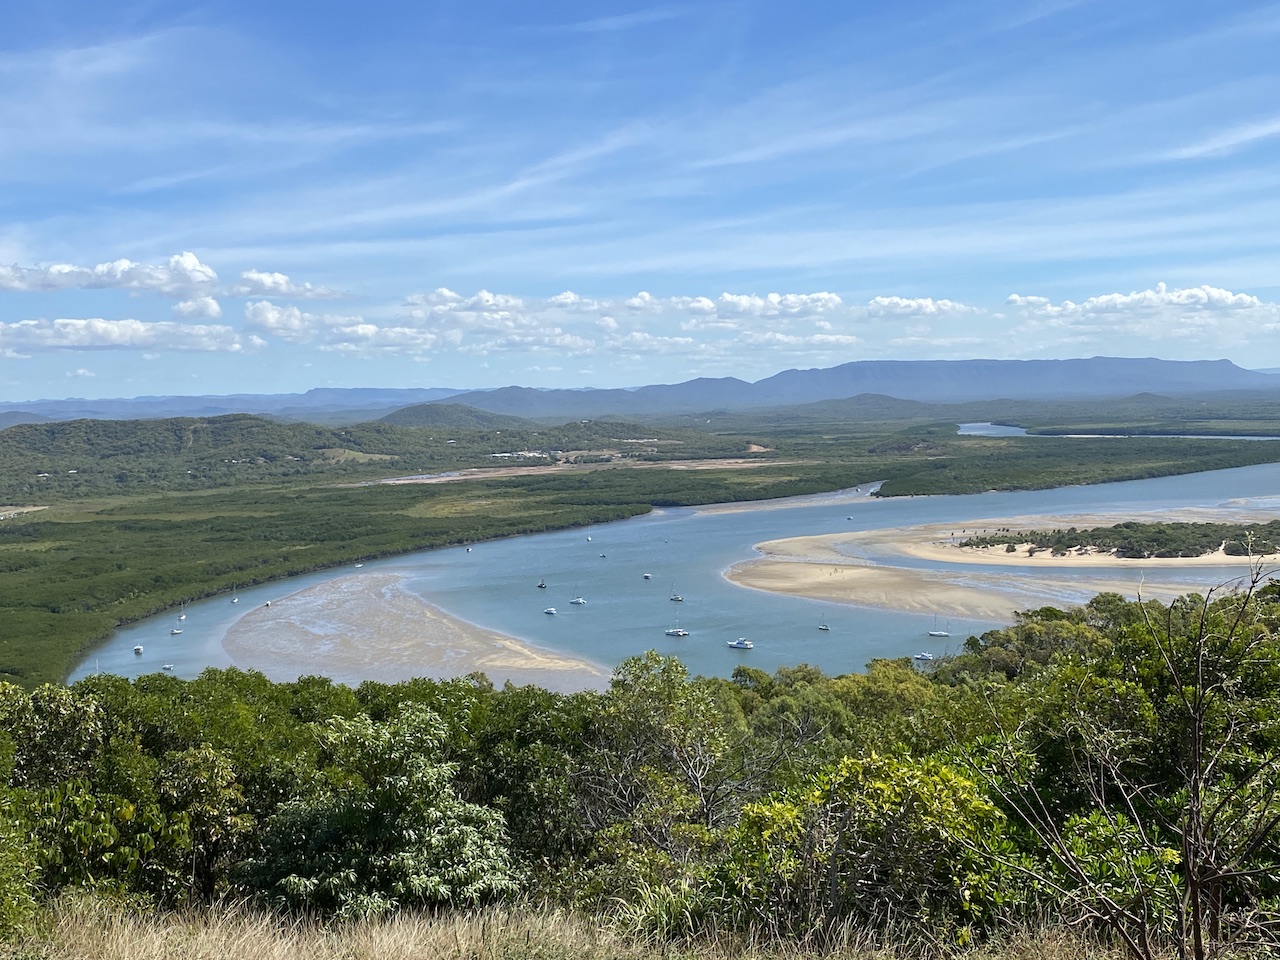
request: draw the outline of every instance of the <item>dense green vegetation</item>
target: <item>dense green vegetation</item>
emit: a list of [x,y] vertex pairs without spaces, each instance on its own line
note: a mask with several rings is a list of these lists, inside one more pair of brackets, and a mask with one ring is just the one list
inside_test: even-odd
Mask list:
[[511,462],[551,463],[551,450],[572,461],[575,452],[616,451],[617,458],[734,457],[746,454],[745,440],[693,431],[602,421],[539,427],[526,421],[522,431],[464,429],[444,432],[378,422],[331,428],[299,423],[285,424],[249,415],[228,415],[204,419],[182,418],[137,421],[85,420],[47,424],[23,424],[0,430],[0,504],[50,503],[79,498],[148,491],[203,491],[247,484],[313,483],[318,480],[345,481],[496,465],[495,454],[541,453],[537,456],[513,457]]
[[1196,523],[1187,522],[1143,523],[1128,521],[1111,526],[1079,530],[1075,528],[1025,531],[1007,531],[966,539],[961,546],[982,547],[1027,545],[1059,555],[1071,550],[1090,548],[1129,558],[1196,557],[1222,549],[1231,556],[1260,556],[1277,552],[1280,541],[1280,522],[1272,521],[1252,524]]
[[1136,956],[1264,956],[1275,950],[1280,890],[1280,605],[1273,587],[1253,593],[1139,604],[1104,594],[1080,609],[1027,611],[1013,626],[970,639],[964,652],[924,674],[906,661],[876,661],[865,674],[830,677],[802,665],[769,674],[742,666],[731,679],[691,678],[677,661],[650,654],[623,662],[606,691],[561,695],[530,687],[495,689],[480,677],[346,688],[316,677],[278,685],[250,672],[209,670],[197,679],[92,677],[69,688],[0,686],[0,924],[13,934],[61,893],[87,889],[163,908],[246,900],[285,915],[356,918],[526,899],[606,917],[632,935],[668,945],[728,936],[821,946],[860,930],[895,941],[903,954],[953,953],[1045,916],[1107,938]]

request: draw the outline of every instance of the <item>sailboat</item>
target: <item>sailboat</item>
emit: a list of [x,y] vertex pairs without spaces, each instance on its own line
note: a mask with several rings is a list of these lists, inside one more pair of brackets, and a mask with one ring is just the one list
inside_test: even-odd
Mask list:
[[682,602],[684,598],[675,592],[675,582],[673,579],[669,599],[676,602]]
[[183,603],[181,607],[181,611],[177,619],[181,621],[186,619],[185,608],[185,603]]
[[830,631],[830,626],[826,623],[825,618],[819,621],[817,628],[820,631]]
[[539,583],[535,586],[540,589],[546,589],[547,585],[545,579],[541,579]]
[[677,637],[685,637],[689,635],[689,631],[680,627],[677,616],[674,626],[665,630],[665,634],[668,636]]
[[578,592],[575,586],[574,596],[569,602],[574,605],[585,605],[587,601]]
[[[928,635],[932,637],[950,637],[949,629],[943,629],[939,629],[937,625],[937,618],[935,614],[934,621],[934,628],[928,631]],[[946,625],[949,628],[949,620]]]

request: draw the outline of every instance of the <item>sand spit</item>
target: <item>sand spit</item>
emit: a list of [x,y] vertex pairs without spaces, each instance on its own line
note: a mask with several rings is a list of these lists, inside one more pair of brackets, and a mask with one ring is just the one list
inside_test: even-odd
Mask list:
[[289,680],[312,673],[353,685],[365,680],[392,683],[416,677],[453,678],[481,670],[498,686],[506,682],[535,685],[562,692],[605,688],[612,672],[606,667],[566,655],[544,650],[452,617],[406,589],[400,576],[381,574],[356,574],[331,580],[282,597],[249,612],[229,629],[222,644],[237,667],[258,670],[274,680]]
[[[1106,526],[1127,520],[1209,522],[1238,522],[1261,519],[1256,511],[1187,509],[1156,517],[1117,516],[1109,514],[1021,516],[781,539],[755,545],[763,558],[736,565],[725,573],[728,579],[742,586],[831,601],[974,619],[1011,620],[1015,611],[1050,604],[1077,603],[1103,591],[1163,600],[1191,592],[1201,593],[1225,583],[1243,583],[1255,568],[1269,573],[1280,569],[1280,555],[1256,558],[1226,556],[1222,551],[1194,558],[1124,559],[1087,549],[1057,556],[1043,550],[1032,556],[1026,546],[1017,549],[960,547],[959,543],[972,536],[1008,528],[1015,531]],[[907,558],[943,565],[943,569],[926,570],[894,564]],[[1039,568],[1032,574],[999,569],[1014,566]],[[966,564],[964,571],[945,569],[950,564]],[[1080,577],[1082,568],[1097,574]]]

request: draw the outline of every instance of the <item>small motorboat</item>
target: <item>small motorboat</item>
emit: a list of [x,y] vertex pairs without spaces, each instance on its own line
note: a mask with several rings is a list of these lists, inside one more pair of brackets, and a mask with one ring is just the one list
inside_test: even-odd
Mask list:
[[557,611],[555,607],[546,607],[543,612],[548,615],[555,615]]
[[644,573],[641,579],[648,580],[652,579],[652,575],[648,573]]
[[732,641],[727,641],[726,645],[731,648],[740,649],[753,649],[754,643],[744,637],[740,637],[736,640]]
[[136,655],[141,655],[144,651],[143,645],[137,645],[133,647],[133,653]]
[[582,596],[577,596],[571,599],[570,603],[574,605],[584,605],[588,602]]
[[183,630],[180,628],[172,628],[170,632],[171,635],[179,635],[183,633]]
[[174,668],[174,664],[170,663],[162,665],[162,669],[166,671],[172,671]]
[[535,586],[540,589],[546,589],[547,585],[544,578]]
[[930,652],[926,651],[922,651],[914,656],[915,661],[930,662],[935,659],[934,655]]

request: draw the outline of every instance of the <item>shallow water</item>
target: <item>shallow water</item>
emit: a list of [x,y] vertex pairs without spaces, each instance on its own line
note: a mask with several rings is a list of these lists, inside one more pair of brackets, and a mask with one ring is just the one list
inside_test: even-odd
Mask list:
[[[225,596],[187,604],[182,636],[169,636],[176,615],[163,615],[122,628],[78,664],[71,680],[99,671],[135,676],[171,666],[174,674],[191,678],[207,666],[233,666],[220,641],[230,625],[251,607],[339,576],[389,572],[405,577],[407,587],[454,616],[549,649],[570,653],[610,666],[648,649],[679,655],[694,673],[727,676],[740,662],[768,670],[807,662],[833,673],[861,670],[871,658],[909,656],[926,649],[937,655],[959,648],[967,636],[1000,625],[993,622],[951,619],[949,639],[926,636],[936,626],[931,616],[781,596],[735,586],[722,577],[728,566],[754,558],[753,544],[776,538],[938,523],[964,528],[968,521],[1028,514],[1121,513],[1139,520],[1184,507],[1230,507],[1269,517],[1280,516],[1280,463],[1175,477],[1014,493],[876,499],[861,490],[717,509],[687,508],[661,511],[617,523],[424,552],[324,571],[241,591],[238,605]],[[1186,568],[1177,578],[1212,587],[1239,575],[1239,566]],[[1030,597],[1027,606],[1086,601],[1093,593],[1084,588]],[[1140,563],[1115,572],[1114,579],[1137,589],[1145,574]],[[1001,576],[1043,574],[1049,562],[1038,560],[1034,567],[1001,567]],[[1082,581],[1098,576],[1099,570],[1054,568],[1055,575]],[[754,650],[733,650],[725,644],[742,635],[753,640]],[[979,565],[946,564],[951,572],[990,570]],[[677,618],[689,637],[666,637]],[[899,566],[932,567],[928,561],[896,559]],[[568,603],[578,593],[588,601],[583,606]],[[318,672],[300,662],[298,674]]]

